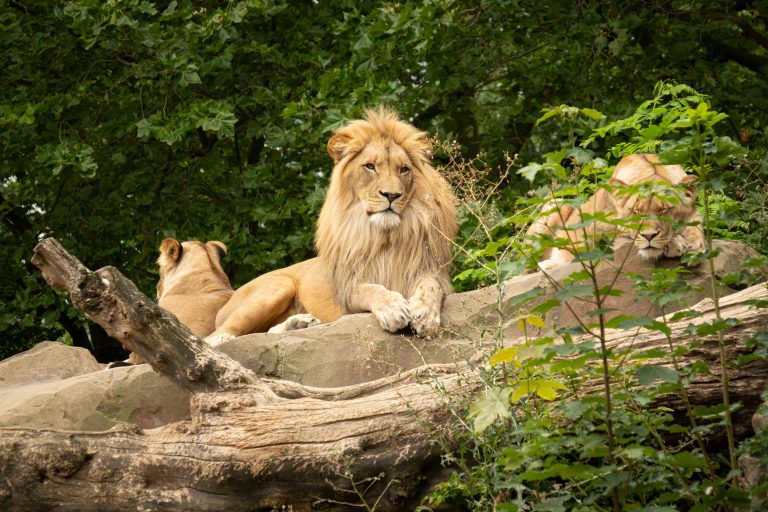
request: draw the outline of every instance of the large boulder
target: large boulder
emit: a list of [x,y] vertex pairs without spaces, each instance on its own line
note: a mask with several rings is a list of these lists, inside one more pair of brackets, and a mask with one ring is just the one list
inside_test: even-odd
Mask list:
[[[220,345],[220,350],[262,375],[319,387],[338,387],[369,381],[429,363],[451,363],[463,360],[481,350],[492,351],[499,337],[511,342],[521,335],[516,322],[508,321],[523,312],[515,299],[541,287],[540,301],[554,294],[552,279],[562,279],[581,267],[576,262],[553,271],[549,277],[540,272],[516,277],[496,286],[448,296],[443,306],[443,329],[434,339],[421,339],[409,334],[392,334],[383,332],[371,314],[348,315],[333,323],[281,334],[257,334],[239,337]],[[0,426],[19,426],[76,430],[106,430],[120,423],[132,423],[144,429],[189,418],[189,395],[156,373],[147,365],[105,369],[80,349],[46,342],[0,363]],[[623,262],[618,278],[613,264],[606,264],[597,272],[600,283],[616,279],[616,286],[626,292],[622,297],[612,297],[608,306],[623,314],[656,316],[660,311],[646,299],[633,293],[627,272],[649,273],[653,267],[626,247],[617,252],[616,261]],[[715,261],[715,277],[739,270],[744,259],[755,255],[754,251],[737,242],[716,242],[721,253]],[[711,294],[708,268],[704,265],[689,270],[684,278],[698,288],[669,309],[692,305]],[[579,318],[593,318],[586,315],[590,307],[575,300],[566,308],[553,309],[547,316],[548,325],[573,325]],[[719,283],[717,289],[721,296],[735,291]],[[659,262],[662,267],[677,264],[672,260]]]
[[410,334],[392,334],[383,331],[371,314],[356,314],[346,316],[334,322],[313,327],[280,334],[252,334],[233,339],[219,346],[220,350],[260,375],[298,382],[315,387],[334,387],[351,385],[369,381],[427,364],[438,363],[451,363],[464,360],[478,348],[474,340],[459,340],[447,337],[433,339],[423,339]]
[[45,341],[25,352],[0,362],[0,427],[19,426],[68,430],[106,430],[119,423],[131,423],[143,428],[152,428],[189,417],[189,394],[157,374],[147,365],[117,368],[108,370],[94,359],[87,350],[55,342]]
[[44,341],[27,351],[13,356],[0,362],[0,387],[18,386],[29,383],[64,379],[75,376],[101,370],[104,365],[99,364],[87,349],[68,346],[58,342]]
[[[500,336],[506,340],[514,340],[522,336],[517,323],[509,320],[521,314],[523,307],[528,308],[553,296],[555,289],[553,281],[561,281],[582,268],[579,263],[572,263],[550,272],[548,276],[541,272],[519,276],[494,286],[448,296],[443,307],[443,327],[436,339],[424,340],[409,334],[392,334],[383,332],[371,314],[348,315],[333,323],[281,334],[256,334],[239,337],[219,345],[221,350],[259,374],[319,387],[333,387],[361,383],[429,363],[450,363],[462,360],[480,350],[493,350]],[[654,267],[670,268],[678,265],[680,260],[668,259],[652,264],[639,257],[631,243],[617,248],[614,262],[607,262],[598,268],[597,277],[601,285],[612,283],[623,295],[609,297],[604,307],[616,310],[608,316],[617,314],[656,317],[663,312],[647,298],[634,293],[629,273],[648,276]],[[743,261],[758,254],[743,243],[731,241],[715,241],[714,247],[721,252],[714,260],[716,289],[720,297],[737,291],[721,283],[720,279],[727,274],[741,270]],[[681,277],[693,288],[682,299],[665,307],[666,314],[713,296],[706,262],[695,267],[687,268]],[[579,320],[594,321],[594,317],[586,314],[596,307],[581,300],[568,300],[568,307],[555,308],[548,313],[546,320],[549,326],[574,326]],[[541,295],[528,304],[521,304],[515,299],[531,293],[536,288],[541,289]]]

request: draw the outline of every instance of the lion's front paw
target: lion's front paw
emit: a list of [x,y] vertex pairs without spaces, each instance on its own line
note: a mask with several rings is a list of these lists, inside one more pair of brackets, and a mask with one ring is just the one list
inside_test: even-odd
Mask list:
[[541,271],[548,272],[558,268],[563,264],[553,259],[547,259],[542,261],[538,262],[537,267],[537,271]]
[[432,304],[420,298],[413,298],[409,301],[408,305],[411,316],[410,325],[418,337],[427,337],[435,333],[440,325],[440,307]]
[[390,332],[395,332],[406,327],[411,319],[408,303],[404,297],[399,292],[389,291],[385,302],[372,309],[372,312],[382,328]]
[[687,247],[686,252],[691,253],[703,253],[706,249],[705,241],[702,239],[695,239],[697,240],[687,242]]
[[215,347],[235,337],[234,335],[224,332],[219,333],[215,332],[205,338],[206,342],[213,347]]
[[270,328],[267,332],[272,333],[281,333],[305,328],[320,324],[320,320],[314,317],[310,314],[297,314],[291,316],[283,322]]
[[674,236],[670,241],[664,248],[664,256],[670,258],[677,258],[681,256],[686,252],[688,248],[687,244],[683,238],[679,236]]

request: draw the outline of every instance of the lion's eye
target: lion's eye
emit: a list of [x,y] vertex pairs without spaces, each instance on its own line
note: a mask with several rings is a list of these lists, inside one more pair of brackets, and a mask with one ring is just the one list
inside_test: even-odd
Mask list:
[[375,164],[369,162],[369,163],[364,164],[365,169],[372,172],[375,172],[376,168]]
[[399,169],[400,174],[408,174],[406,173],[410,172],[410,168],[406,166],[404,166]]

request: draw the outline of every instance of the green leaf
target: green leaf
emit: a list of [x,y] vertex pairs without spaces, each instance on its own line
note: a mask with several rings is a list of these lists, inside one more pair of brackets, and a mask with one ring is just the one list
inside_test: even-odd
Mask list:
[[592,285],[585,284],[581,285],[575,284],[570,284],[554,293],[558,299],[563,300],[574,297],[589,297],[593,295],[594,291]]
[[532,182],[535,180],[536,176],[544,167],[539,164],[534,163],[526,166],[518,170],[517,173],[523,177],[530,182]]
[[526,471],[520,474],[521,481],[539,481],[548,479],[559,475],[568,469],[568,464],[554,464],[542,470],[532,470]]
[[658,366],[650,365],[648,366],[643,366],[635,369],[635,375],[640,385],[648,385],[658,379],[664,382],[671,383],[677,383],[679,379],[679,375],[677,371],[663,366]]
[[363,32],[354,44],[352,48],[356,51],[367,49],[373,46],[373,44],[367,32]]
[[509,363],[513,362],[516,356],[518,348],[517,346],[512,346],[508,347],[504,347],[496,350],[489,360],[489,365],[495,365],[505,363]]
[[645,460],[651,458],[655,453],[653,449],[649,447],[645,446],[635,445],[629,445],[621,448],[618,452],[618,454],[620,457],[632,460]]
[[616,328],[628,330],[640,327],[647,327],[653,323],[653,319],[646,317],[640,317],[625,315],[618,315],[606,322],[606,326],[610,328]]
[[561,302],[556,299],[549,299],[531,308],[530,312],[535,314],[546,315],[550,311],[555,308],[560,306]]
[[590,119],[595,120],[603,120],[606,116],[597,110],[589,108],[580,108],[580,114]]
[[507,418],[511,416],[510,405],[510,396],[513,390],[509,388],[491,388],[481,397],[474,402],[470,408],[469,419],[474,418],[474,423],[475,432],[479,434],[492,424],[499,418]]
[[686,451],[682,451],[671,455],[668,459],[670,464],[677,467],[694,469],[704,467],[706,464],[706,460],[702,454]]
[[572,401],[564,402],[562,405],[561,404],[565,417],[571,420],[576,420],[580,418],[588,411],[593,407],[589,403],[579,400],[574,400]]
[[189,66],[181,75],[178,82],[181,87],[186,87],[191,84],[198,84],[202,83],[202,82],[194,66]]

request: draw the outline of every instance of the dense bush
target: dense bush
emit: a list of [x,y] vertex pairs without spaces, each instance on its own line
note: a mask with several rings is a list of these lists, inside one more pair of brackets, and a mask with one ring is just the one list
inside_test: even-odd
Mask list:
[[[362,107],[387,102],[442,140],[455,140],[467,156],[483,153],[491,169],[506,167],[505,152],[520,166],[558,148],[563,133],[551,123],[535,124],[541,109],[566,104],[600,108],[606,115],[623,116],[649,94],[658,78],[674,78],[710,95],[714,107],[731,115],[721,130],[760,155],[733,183],[729,196],[743,208],[718,208],[723,228],[764,244],[766,238],[759,200],[766,169],[761,159],[768,141],[764,127],[768,89],[765,78],[765,1],[700,3],[655,1],[619,6],[604,2],[546,2],[497,0],[469,3],[454,0],[289,2],[96,1],[86,0],[24,2],[16,0],[0,5],[0,124],[0,282],[2,358],[45,338],[63,338],[88,346],[98,332],[44,285],[29,260],[33,246],[42,236],[54,236],[89,266],[117,265],[149,295],[154,289],[156,248],[163,237],[218,239],[230,245],[229,270],[236,286],[265,271],[312,255],[312,230],[331,164],[323,147],[333,127],[360,114]],[[512,171],[501,184],[500,208],[507,209],[530,185]]]
[[[575,251],[579,268],[564,280],[554,281],[555,294],[542,301],[543,289],[536,288],[520,297],[505,297],[499,286],[497,348],[486,363],[477,367],[487,385],[485,393],[468,405],[459,397],[446,397],[457,419],[448,430],[443,463],[456,469],[449,480],[439,485],[425,501],[424,510],[447,504],[466,510],[526,511],[531,510],[573,511],[622,510],[664,511],[761,510],[766,504],[767,481],[748,491],[739,486],[738,455],[745,453],[765,462],[768,444],[765,433],[739,445],[735,439],[733,413],[742,407],[730,399],[729,371],[768,353],[768,335],[759,332],[750,342],[754,352],[737,360],[726,360],[722,333],[736,321],[716,314],[713,321],[688,328],[695,340],[689,344],[675,343],[668,323],[697,315],[696,311],[670,311],[670,307],[692,289],[682,278],[688,265],[713,259],[712,235],[742,236],[744,232],[727,230],[722,220],[733,212],[727,192],[728,173],[740,171],[745,152],[734,140],[717,134],[717,125],[728,117],[711,109],[708,99],[687,86],[660,82],[652,99],[642,103],[629,117],[609,122],[598,112],[564,105],[543,114],[541,121],[557,117],[570,133],[562,150],[547,154],[544,162],[530,164],[517,171],[531,181],[546,183],[541,196],[519,200],[522,206],[514,216],[498,218],[498,211],[477,207],[477,199],[465,200],[466,224],[475,226],[462,251],[465,270],[455,277],[461,283],[500,283],[511,271],[532,267],[548,246]],[[658,152],[667,163],[679,163],[698,176],[698,194],[707,240],[705,253],[687,255],[678,268],[654,270],[651,276],[636,276],[635,292],[649,297],[663,312],[662,320],[627,315],[608,306],[607,298],[622,294],[611,277],[598,281],[598,264],[611,260],[615,274],[622,273],[623,260],[614,257],[614,235],[585,236],[585,245],[579,248],[544,235],[523,244],[518,231],[539,214],[529,203],[551,205],[551,200],[576,206],[611,174],[607,162],[636,152]],[[608,343],[607,329],[635,330],[641,326],[665,335],[668,350],[617,349]],[[718,381],[723,400],[712,407],[693,407],[688,398],[688,384],[698,376]],[[546,312],[575,298],[592,306],[590,313],[575,317],[576,327],[546,325]],[[712,335],[719,340],[721,357],[717,369],[700,361],[692,365],[681,364],[681,358]],[[743,286],[768,279],[768,258],[747,261],[744,271],[722,277],[732,285]],[[576,231],[599,220],[615,223],[631,234],[644,217],[622,219],[584,215]],[[526,339],[506,347],[501,326],[517,322]],[[683,418],[659,404],[658,398],[675,395],[684,406]],[[455,156],[452,164],[472,176],[484,176],[476,161],[463,162]],[[572,146],[576,124],[581,123],[583,139],[579,146]],[[670,198],[667,191],[650,189],[631,192]],[[591,150],[594,145],[610,147],[604,155]],[[767,206],[762,201],[754,206],[765,216]],[[705,442],[714,437],[726,440],[721,444]],[[759,301],[755,307],[768,307],[768,301]]]

